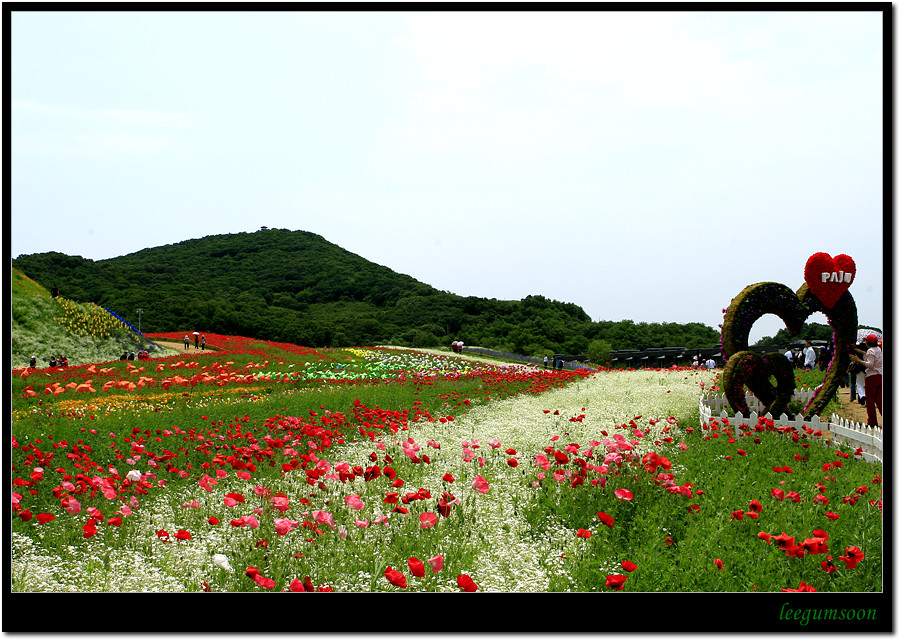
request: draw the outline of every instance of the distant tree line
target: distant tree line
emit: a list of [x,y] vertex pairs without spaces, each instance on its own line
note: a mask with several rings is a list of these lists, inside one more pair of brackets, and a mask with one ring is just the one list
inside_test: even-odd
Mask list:
[[255,232],[212,236],[144,250],[100,262],[55,252],[18,256],[12,266],[49,289],[57,285],[62,296],[107,307],[136,324],[138,307],[143,309],[141,324],[144,333],[199,330],[228,335],[239,335],[315,347],[384,344],[426,347],[446,345],[455,340],[492,349],[535,356],[553,353],[591,353],[599,357],[613,349],[642,349],[655,346],[709,347],[718,344],[719,331],[700,323],[636,323],[630,320],[593,322],[580,306],[535,295],[516,301],[461,296],[442,291],[359,257],[310,232],[267,229]]

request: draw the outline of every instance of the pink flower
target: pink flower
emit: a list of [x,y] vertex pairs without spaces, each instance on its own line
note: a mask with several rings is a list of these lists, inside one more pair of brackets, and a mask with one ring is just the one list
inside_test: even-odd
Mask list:
[[624,489],[617,489],[613,494],[620,500],[625,501],[629,501],[633,499],[633,495],[631,491]]
[[439,554],[436,556],[427,560],[430,565],[433,572],[436,573],[442,569],[443,565],[443,556]]
[[274,522],[276,529],[276,533],[279,535],[285,535],[300,525],[301,522],[285,518],[274,518]]
[[363,528],[369,526],[369,523],[370,524],[368,520],[362,520],[357,518],[355,521],[356,526]]
[[426,512],[419,515],[420,523],[420,528],[430,528],[434,526],[438,520],[438,516],[435,514]]
[[472,484],[472,488],[477,491],[483,494],[487,493],[489,489],[488,483],[481,475],[477,475],[474,479]]
[[66,511],[71,514],[76,514],[81,511],[82,505],[75,499],[70,497],[65,507]]
[[361,500],[360,495],[352,495],[345,497],[345,501],[349,507],[355,510],[359,511],[363,509],[365,505]]
[[328,524],[334,530],[334,519],[333,514],[319,510],[311,512],[317,523],[322,524]]

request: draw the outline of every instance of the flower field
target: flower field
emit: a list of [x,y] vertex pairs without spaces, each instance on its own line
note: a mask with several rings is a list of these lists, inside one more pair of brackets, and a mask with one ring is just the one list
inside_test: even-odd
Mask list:
[[628,371],[559,371],[481,363],[457,357],[383,348],[315,350],[208,334],[209,351],[190,350],[159,360],[100,363],[61,370],[14,369],[12,379],[12,589],[16,592],[503,592],[869,592],[882,590],[882,467],[858,460],[853,451],[827,447],[822,433],[783,432],[768,424],[698,423],[698,398],[717,383],[715,372],[680,369]]

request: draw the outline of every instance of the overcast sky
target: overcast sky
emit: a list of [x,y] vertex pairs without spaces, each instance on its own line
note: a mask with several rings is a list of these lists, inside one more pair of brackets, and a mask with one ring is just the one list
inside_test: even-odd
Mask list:
[[[768,280],[799,288],[807,258],[818,252],[851,255],[858,268],[852,288],[861,323],[883,328],[884,114],[883,17],[881,12],[97,12],[13,12],[11,18],[11,256],[53,251],[100,260],[203,236],[273,228],[308,231],[378,264],[454,294],[504,299],[538,295],[579,305],[595,320],[721,324],[722,311],[745,286]],[[783,327],[780,319],[766,315],[753,328],[752,342]]]

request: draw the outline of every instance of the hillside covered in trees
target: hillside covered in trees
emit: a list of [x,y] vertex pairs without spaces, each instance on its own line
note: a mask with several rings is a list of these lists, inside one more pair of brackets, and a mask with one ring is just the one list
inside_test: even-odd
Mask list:
[[314,347],[389,344],[412,346],[446,345],[454,341],[528,355],[551,353],[584,353],[597,341],[610,349],[642,349],[655,346],[708,347],[718,344],[719,331],[699,323],[593,322],[580,306],[532,295],[518,301],[466,297],[442,291],[349,252],[313,233],[264,228],[258,232],[208,236],[99,261],[53,252],[18,256],[11,265],[48,289],[55,286],[64,297],[109,308],[146,332],[199,331],[259,338]]

